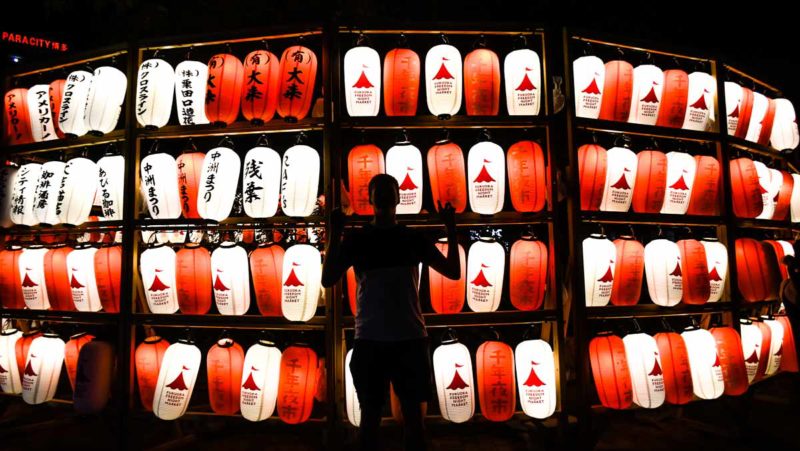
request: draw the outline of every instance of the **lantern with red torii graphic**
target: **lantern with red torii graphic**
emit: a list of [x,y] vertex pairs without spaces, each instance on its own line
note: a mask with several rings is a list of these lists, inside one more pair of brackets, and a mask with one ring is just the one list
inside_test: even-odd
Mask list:
[[519,402],[525,414],[533,418],[542,419],[552,416],[558,402],[556,388],[554,354],[550,345],[545,341],[537,339],[526,339],[517,345],[514,352],[517,384],[519,392]]
[[164,245],[157,245],[144,251],[140,256],[139,266],[141,274],[141,279],[150,313],[169,314],[175,313],[179,307],[177,296],[175,271],[176,265],[176,255],[173,249]]
[[662,365],[657,344],[653,337],[645,333],[638,332],[626,335],[623,339],[625,353],[630,375],[633,401],[638,406],[650,409],[660,407],[665,399],[665,389]]
[[201,362],[201,352],[189,339],[182,339],[167,348],[161,363],[158,379],[154,393],[152,409],[154,414],[159,418],[165,420],[173,420],[183,416],[187,409],[193,392]]
[[466,346],[458,342],[452,330],[449,330],[450,337],[443,339],[442,344],[433,351],[433,366],[440,411],[444,419],[456,423],[462,423],[469,420],[473,416],[475,407],[475,400],[472,361],[469,351]]
[[716,399],[724,393],[725,386],[722,368],[717,349],[716,341],[711,333],[707,330],[695,327],[691,327],[680,333],[687,347],[692,377],[694,395],[702,399]]
[[457,48],[448,44],[445,37],[444,43],[435,46],[428,50],[425,59],[426,94],[428,109],[430,113],[441,118],[446,119],[458,113],[461,107],[463,78],[462,69],[462,60],[461,55]]
[[599,57],[592,55],[587,55],[578,58],[573,61],[573,78],[574,92],[576,116],[593,119],[599,118],[602,100],[602,90],[605,85],[605,75],[606,69],[604,63]]
[[493,238],[482,237],[470,246],[467,262],[467,304],[473,312],[492,312],[498,309],[502,295],[505,270],[505,251],[502,245]]
[[262,421],[272,416],[275,409],[277,400],[282,356],[280,350],[271,342],[264,340],[259,340],[248,349],[244,359],[241,381],[240,404],[240,409],[243,417],[250,421]]
[[50,401],[54,397],[63,365],[65,344],[56,334],[46,333],[33,340],[27,353],[25,367],[21,374],[22,398],[26,403],[34,405]]
[[380,108],[381,78],[381,67],[379,54],[374,49],[362,44],[366,41],[364,35],[360,35],[358,45],[350,49],[344,54],[343,65],[345,101],[348,114],[353,117],[366,116],[377,116]]

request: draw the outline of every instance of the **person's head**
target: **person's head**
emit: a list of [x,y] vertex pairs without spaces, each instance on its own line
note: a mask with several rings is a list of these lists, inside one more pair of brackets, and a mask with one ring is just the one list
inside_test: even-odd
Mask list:
[[376,215],[394,213],[396,207],[399,203],[399,187],[396,179],[388,174],[378,174],[371,179],[368,187],[369,193],[369,199],[370,205],[372,205]]

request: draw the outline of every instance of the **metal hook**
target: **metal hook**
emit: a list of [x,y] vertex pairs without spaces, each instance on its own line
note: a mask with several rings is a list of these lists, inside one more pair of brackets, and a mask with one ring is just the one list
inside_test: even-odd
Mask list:
[[357,46],[362,46],[369,43],[368,38],[363,32],[360,32],[357,38],[356,45]]
[[408,42],[407,37],[404,33],[400,33],[398,37],[398,39],[397,44],[399,48],[404,48],[408,46]]
[[296,142],[295,143],[296,145],[300,145],[306,142],[307,140],[307,135],[305,134],[306,133],[302,131],[300,132],[299,132],[296,138]]
[[446,128],[442,128],[443,138],[437,141],[437,144],[443,144],[449,142],[450,142],[450,133],[448,129]]
[[407,130],[404,128],[399,132],[398,137],[395,142],[395,144],[402,145],[406,145],[410,144],[410,139]]
[[444,33],[441,33],[440,36],[440,38],[443,44],[449,44],[449,40],[448,39]]
[[228,54],[232,54],[233,53],[231,47],[230,43],[225,43],[225,47],[226,49]]
[[637,319],[636,318],[632,318],[632,320],[634,327],[634,333],[640,333],[642,330],[640,325]]
[[269,45],[269,41],[265,39],[264,38],[261,42],[264,47],[264,50],[269,51],[270,49]]
[[268,135],[266,134],[261,134],[258,138],[256,142],[256,147],[269,147],[270,143],[269,142]]
[[516,39],[517,42],[521,42],[521,49],[527,48],[528,44],[527,37],[523,34],[519,34]]
[[187,147],[191,149],[192,151],[197,152],[198,150],[198,149],[195,144],[192,137],[189,137],[188,140]]
[[478,138],[478,142],[484,142],[491,141],[492,138],[490,133],[488,129],[487,128],[483,128],[480,133]]
[[218,147],[223,147],[223,144],[228,144],[228,148],[234,149],[235,145],[231,138],[227,135],[226,135],[218,142]]
[[443,344],[455,343],[458,342],[458,339],[454,329],[452,327],[448,327],[442,335],[441,342]]
[[192,45],[190,45],[186,53],[186,60],[190,60],[191,59],[191,55],[194,50],[194,46]]
[[147,155],[151,155],[157,152],[159,147],[159,141],[158,139],[154,139],[149,149]]
[[661,317],[661,323],[665,330],[666,330],[669,332],[674,332],[674,330],[668,322],[666,317]]

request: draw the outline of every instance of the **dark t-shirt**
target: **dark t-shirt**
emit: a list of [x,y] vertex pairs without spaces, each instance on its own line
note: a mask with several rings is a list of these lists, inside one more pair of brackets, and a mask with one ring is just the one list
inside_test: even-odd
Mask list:
[[418,294],[420,264],[424,261],[428,246],[438,252],[434,245],[418,232],[401,225],[381,228],[369,224],[346,236],[342,244],[341,254],[348,265],[354,267],[357,283],[357,312],[355,320],[355,338],[382,341],[395,341],[427,337]]

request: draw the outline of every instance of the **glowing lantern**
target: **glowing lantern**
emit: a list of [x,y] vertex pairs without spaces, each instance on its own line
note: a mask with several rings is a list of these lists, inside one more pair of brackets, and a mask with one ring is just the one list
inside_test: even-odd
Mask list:
[[[764,319],[761,323],[769,329],[769,334],[768,347],[766,338],[762,343],[762,354],[764,349],[768,350],[768,357],[764,371],[764,376],[772,376],[780,369],[783,351],[784,328],[780,321],[772,319]],[[764,332],[764,327],[759,326],[762,330],[762,336],[768,336]]]
[[554,357],[552,349],[548,343],[542,340],[526,340],[519,343],[516,347],[514,353],[516,371],[519,394],[519,402],[525,414],[533,418],[542,419],[549,417],[554,413],[557,402],[557,397],[555,385],[555,372]]
[[241,168],[241,161],[237,153],[230,148],[222,147],[217,147],[206,153],[200,178],[201,185],[198,191],[197,204],[198,213],[201,218],[221,221],[229,217],[237,192],[237,182]]
[[594,307],[607,305],[612,295],[616,256],[617,251],[613,243],[604,236],[592,235],[583,240],[582,246],[583,256],[585,300],[587,306]]
[[707,259],[706,264],[709,271],[708,276],[710,288],[708,302],[716,302],[721,299],[724,289],[728,271],[728,258],[726,246],[716,240],[710,241],[703,239],[700,243],[705,249]]
[[632,399],[632,385],[623,340],[614,335],[602,334],[592,339],[590,343],[590,359],[594,382],[601,404],[606,407],[616,409],[624,409],[630,406]]
[[397,143],[387,151],[385,162],[386,173],[394,177],[398,181],[400,202],[397,206],[397,214],[418,214],[422,208],[423,190],[423,174],[422,157],[419,149],[406,140]]
[[774,100],[775,106],[775,111],[770,139],[770,143],[772,147],[780,150],[796,148],[800,140],[800,135],[798,132],[798,126],[796,120],[796,114],[792,103],[786,99],[781,98]]
[[734,214],[738,217],[743,218],[754,218],[761,214],[764,207],[762,197],[761,185],[759,183],[759,178],[756,166],[753,161],[747,158],[739,158],[730,161],[730,173],[731,195]]
[[58,115],[58,125],[62,132],[68,137],[77,137],[86,134],[88,130],[85,121],[85,114],[88,97],[93,78],[92,73],[86,71],[78,70],[71,73],[67,76],[60,107]]
[[353,350],[351,349],[346,353],[345,366],[345,395],[347,419],[352,425],[357,427],[360,426],[361,418],[361,408],[353,381],[352,373],[350,369],[350,365]]
[[770,258],[774,257],[776,263],[779,269],[782,281],[789,277],[787,268],[783,261],[785,255],[794,255],[794,251],[792,245],[786,241],[778,240],[765,240],[761,243],[768,245],[771,251],[767,251],[768,247],[765,246],[766,257]]
[[54,396],[58,383],[64,358],[65,343],[57,335],[45,334],[33,340],[27,354],[26,362],[21,381],[22,389],[22,398],[26,403],[34,405],[50,401]]
[[[450,280],[442,276],[429,268],[429,280],[431,283],[430,288],[431,292],[430,296],[432,307],[436,313],[441,313],[446,305],[452,305],[439,301],[445,296],[449,296],[450,291],[443,291],[443,287],[436,285],[437,293],[433,292],[434,277],[439,277],[442,281],[437,283],[445,282]],[[354,268],[351,265],[346,272],[346,291],[351,315],[354,317],[357,315],[357,282]],[[462,280],[465,273],[465,258],[463,252],[463,248],[459,246],[459,250],[461,261],[462,273]],[[465,292],[465,284],[461,283],[464,287],[461,297],[461,301],[454,301],[454,304],[458,306],[458,312],[463,308],[463,300]],[[435,244],[441,251],[442,247],[441,240]],[[460,302],[460,304],[455,304],[455,302]]]
[[681,240],[677,243],[680,253],[682,280],[682,299],[685,304],[705,304],[710,297],[710,279],[706,253],[705,248],[699,241],[691,239]]
[[252,422],[265,420],[273,414],[276,404],[278,391],[282,357],[280,350],[272,343],[264,340],[260,340],[247,350],[244,360],[241,378],[240,409],[243,417]]
[[345,53],[343,67],[346,106],[349,115],[353,117],[364,116],[377,116],[380,106],[381,79],[380,66],[380,58],[376,50],[369,47],[360,45],[349,50]]
[[13,223],[20,225],[33,226],[39,223],[34,211],[35,191],[41,173],[42,165],[37,163],[29,163],[21,166],[17,172],[13,184],[13,188],[11,192],[10,209],[10,218]]
[[[198,197],[198,192],[202,181],[201,177],[205,154],[200,152],[187,152],[180,155],[175,162],[177,168],[178,186],[180,197],[181,209],[185,218],[201,218],[197,211]],[[174,200],[173,193],[168,193],[170,200]],[[167,166],[172,166],[172,162],[167,162]]]
[[716,80],[710,74],[703,72],[694,72],[688,75],[688,90],[686,112],[682,127],[689,130],[704,131],[708,128],[709,122],[713,119],[714,113],[714,102],[716,90]]
[[51,308],[55,310],[66,311],[76,310],[72,300],[70,281],[67,266],[67,256],[73,250],[70,247],[62,246],[50,249],[44,256],[44,262],[43,266],[45,283]]
[[661,406],[665,399],[665,387],[661,360],[657,344],[653,337],[645,333],[634,333],[624,336],[623,341],[631,381],[633,402],[640,407],[651,409]]
[[251,252],[249,257],[253,283],[254,291],[259,310],[262,316],[281,316],[282,271],[284,255],[284,249],[275,244],[262,247]]
[[[762,343],[764,339],[761,328],[750,320],[740,320],[741,343],[744,359],[748,382],[752,383],[757,380],[761,359],[766,360],[769,346],[762,350]],[[765,326],[768,333],[769,327]]]
[[687,347],[692,377],[694,395],[702,399],[716,399],[724,393],[724,381],[722,369],[716,346],[716,342],[711,333],[704,329],[685,330],[681,335],[685,342]]
[[695,156],[696,166],[696,171],[688,208],[686,213],[692,215],[714,215],[718,214],[720,183],[720,164],[714,157],[706,156]]
[[[18,269],[21,280],[21,289],[23,299],[27,308],[33,310],[46,310],[50,308],[50,304],[45,282],[44,263],[44,258],[48,250],[42,247],[23,249],[18,258]],[[9,268],[4,268],[5,272]]]
[[295,145],[287,150],[283,156],[281,175],[281,209],[286,216],[297,217],[305,217],[312,214],[316,205],[318,190],[320,170],[320,157],[316,150],[308,146],[302,145]]
[[470,206],[473,211],[480,214],[489,215],[502,211],[505,197],[505,156],[501,147],[494,143],[486,141],[475,144],[468,153],[468,170]]
[[150,313],[163,314],[173,314],[178,310],[179,306],[177,299],[176,282],[176,255],[173,249],[164,245],[159,245],[142,252],[139,265],[141,273],[141,278]]
[[789,213],[791,206],[791,199],[794,188],[794,179],[788,172],[779,170],[782,180],[778,194],[771,200],[775,203],[774,212],[771,219],[775,220],[784,221],[789,219]]
[[434,373],[440,411],[444,419],[456,423],[462,423],[470,419],[474,413],[474,387],[472,362],[468,348],[454,339],[449,341],[444,341],[441,346],[437,347],[433,354]]
[[497,54],[490,49],[479,47],[467,54],[464,61],[464,92],[467,115],[472,116],[497,116],[499,109],[500,83],[500,68]]
[[280,194],[280,184],[281,158],[277,152],[271,148],[258,146],[248,151],[245,157],[242,185],[244,211],[250,218],[266,218],[274,216],[277,211]]
[[154,392],[152,408],[155,415],[162,420],[173,420],[180,417],[185,413],[192,395],[201,361],[201,351],[189,340],[179,340],[178,342],[170,345],[163,356],[159,372],[158,381]]
[[21,278],[19,261],[22,251],[20,248],[9,248],[4,250],[0,251],[0,266],[5,269],[0,272],[0,293],[2,293],[0,299],[4,308],[11,309],[21,309],[25,307],[25,303],[21,284],[22,280]]
[[286,49],[281,56],[280,67],[281,78],[279,91],[280,95],[277,108],[278,114],[290,122],[295,122],[306,117],[310,109],[314,94],[315,83],[317,74],[317,57],[313,51],[303,46],[293,46]]
[[103,220],[121,220],[123,212],[124,190],[125,158],[119,154],[114,156],[104,156],[97,162],[98,178],[98,195],[101,199],[101,206],[103,213]]
[[384,108],[387,116],[412,116],[416,114],[418,98],[420,71],[420,59],[416,52],[407,48],[396,48],[388,52],[384,60],[383,76],[384,92]]
[[580,189],[581,210],[586,210],[595,211],[599,209],[604,196],[604,190],[607,171],[607,150],[598,145],[591,144],[581,146],[578,150]]
[[515,365],[513,349],[508,345],[499,341],[488,341],[481,344],[476,352],[477,380],[480,406],[483,416],[490,421],[506,421],[512,417],[516,409],[515,385]]
[[244,352],[241,346],[229,338],[221,338],[208,350],[206,362],[209,399],[212,410],[217,414],[232,415],[239,411],[240,397],[240,384],[242,380]]
[[730,396],[737,396],[746,392],[748,387],[748,380],[741,343],[741,339],[736,330],[730,327],[717,327],[710,330],[716,342],[717,353],[722,370],[725,390],[724,393]]
[[693,383],[687,347],[681,335],[674,332],[665,332],[654,335],[657,345],[661,360],[666,400],[669,404],[678,405],[687,404],[693,397]]
[[179,196],[178,179],[178,170],[176,160],[171,155],[164,153],[156,153],[144,157],[141,162],[141,185],[142,193],[152,219],[177,219],[181,213],[181,200]]
[[[138,70],[136,97],[136,117],[139,124],[148,129],[154,129],[162,127],[168,123],[170,117],[175,86],[175,72],[173,68],[168,62],[161,59],[154,58],[143,61]],[[195,90],[204,90],[202,86],[195,86]]]
[[621,147],[615,147],[607,150],[607,168],[602,201],[599,207],[600,211],[612,211],[623,212],[628,211],[633,197],[633,192],[637,175],[637,159],[636,154],[629,149]]
[[87,103],[85,109],[85,124],[91,134],[100,135],[113,131],[116,127],[124,102],[127,85],[127,77],[122,71],[110,66],[104,66],[95,69],[92,81],[87,96]]
[[509,188],[512,204],[515,210],[521,212],[538,212],[544,208],[547,196],[547,181],[546,166],[543,151],[537,143],[532,141],[519,141],[509,148],[507,161],[509,180]]
[[18,167],[11,165],[5,165],[0,168],[0,227],[11,227],[13,224],[10,217],[11,194],[13,189],[13,185],[18,171]]
[[175,276],[176,280],[178,304],[182,313],[187,314],[206,314],[211,306],[211,292],[208,288],[212,285],[211,278],[211,257],[208,250],[198,245],[188,245],[176,253]]
[[12,394],[20,394],[22,390],[19,367],[17,362],[16,349],[16,345],[18,341],[22,336],[22,332],[16,329],[0,329],[0,389],[3,393]]
[[313,317],[316,311],[321,288],[321,259],[320,252],[313,246],[306,244],[295,244],[287,249],[283,257],[281,308],[284,317],[291,321],[307,321]]
[[316,353],[309,347],[294,345],[285,349],[281,357],[279,382],[277,398],[278,413],[281,420],[289,424],[298,424],[307,421],[310,416],[314,402],[315,380],[318,359]]
[[791,222],[795,223],[800,222],[800,175],[796,174],[791,174],[793,180],[793,184],[791,196],[790,201],[790,218]]
[[122,250],[121,246],[110,246],[101,248],[94,254],[94,270],[98,293],[103,310],[110,313],[115,313],[119,312],[121,273]]
[[49,86],[49,92],[50,110],[54,129],[58,138],[64,138],[65,136],[59,125],[59,115],[65,87],[66,83],[66,79],[58,79],[51,82]]
[[475,312],[492,312],[497,310],[501,300],[505,266],[505,252],[503,246],[492,238],[482,238],[470,246],[467,264],[467,279],[468,283],[467,300],[470,309]]
[[776,199],[779,195],[783,179],[782,175],[780,171],[768,168],[763,163],[756,161],[754,164],[758,175],[763,207],[761,212],[755,219],[772,219],[775,209],[776,203]]
[[687,108],[689,84],[689,79],[687,73],[679,69],[670,70],[664,71],[664,82],[663,95],[656,125],[661,126],[677,128],[681,127],[685,118]]
[[154,395],[158,381],[162,361],[167,350],[170,345],[168,341],[158,336],[150,336],[137,346],[135,352],[135,367],[140,399],[143,407],[148,411],[152,411]]
[[606,120],[610,120],[623,122],[627,121],[631,106],[633,91],[633,81],[634,75],[632,65],[622,60],[614,60],[605,64],[604,86],[603,91],[602,100],[600,108],[599,119]]
[[[766,122],[771,122],[774,118],[774,105],[771,116],[768,118],[767,116],[771,101],[767,97],[762,94],[757,92],[753,92],[753,103],[750,122],[745,134],[744,138],[749,141],[754,142],[758,142],[762,129],[766,125],[772,126]],[[770,134],[768,130],[766,134]]]
[[106,407],[111,395],[111,389],[115,358],[114,348],[110,343],[102,341],[94,341],[89,343],[81,350],[78,361],[78,374],[73,397],[73,401],[76,412],[83,414],[95,414],[100,412]]
[[208,64],[208,71],[207,90],[205,102],[205,113],[210,122],[217,126],[226,126],[236,121],[239,113],[244,78],[243,74],[244,70],[242,63],[238,58],[230,54],[218,54],[211,57]]
[[7,92],[4,97],[6,133],[7,141],[9,145],[26,144],[32,142],[33,138],[31,130],[31,119],[29,113],[28,90],[24,88],[17,88]]
[[752,115],[754,98],[753,91],[730,82],[725,82],[726,107],[728,111],[727,118],[728,134],[737,138],[744,139],[748,130]]
[[[466,290],[466,259],[465,252],[462,246],[458,244],[461,269],[461,277],[457,280],[452,280],[445,277],[432,268],[428,268],[428,275],[431,306],[436,313],[456,313],[461,311],[463,307]],[[443,255],[447,255],[448,247],[445,239],[440,239],[435,245]],[[355,286],[353,288],[353,296],[355,296]],[[353,277],[353,286],[355,283],[355,277]],[[352,304],[355,305],[355,299]],[[348,278],[348,285],[350,281]]]
[[[615,267],[613,272],[614,278],[611,290],[610,302],[614,305],[623,305],[628,306],[637,304],[641,295],[641,290],[645,260],[644,259],[644,247],[640,242],[630,237],[624,237],[613,241],[616,250]],[[595,258],[591,255],[586,255],[584,259],[590,259]]]
[[523,237],[512,245],[510,255],[509,294],[512,305],[519,310],[526,311],[538,310],[543,304],[547,285],[548,261],[548,251],[545,244],[530,237]]
[[599,118],[601,106],[602,94],[602,90],[605,86],[605,75],[606,69],[601,59],[595,56],[583,56],[573,61],[573,78],[576,116],[594,119]]
[[680,258],[679,246],[675,243],[665,239],[656,239],[647,244],[644,249],[645,269],[648,291],[651,299],[655,304],[667,307],[674,306],[680,302],[683,291],[682,275],[683,270]]
[[57,135],[54,126],[53,116],[51,112],[49,98],[50,86],[46,84],[37,84],[30,88],[27,95],[27,107],[30,118],[32,141],[39,142],[57,139]]
[[780,364],[780,370],[788,372],[798,372],[798,363],[794,337],[792,327],[788,317],[784,315],[776,316],[776,320],[783,326],[783,331],[782,356]]
[[67,371],[68,378],[71,386],[74,392],[76,385],[76,379],[78,372],[78,363],[81,350],[85,345],[96,338],[92,335],[82,332],[70,337],[69,341],[66,342],[64,350],[64,364]]
[[95,163],[85,158],[74,158],[68,161],[64,169],[64,175],[61,182],[56,207],[56,213],[60,222],[71,225],[79,225],[86,221],[90,212],[98,184],[98,169]]
[[772,286],[775,279],[776,274],[771,274],[773,269],[767,259],[764,246],[756,240],[748,238],[738,238],[736,242],[736,255],[737,277],[739,291],[746,302],[754,302],[767,300],[773,297],[777,288]]
[[279,78],[279,60],[277,56],[266,50],[257,50],[250,53],[245,57],[243,69],[244,75],[241,93],[241,103],[243,116],[254,125],[261,125],[273,118],[277,107]]
[[454,47],[448,44],[440,44],[433,47],[427,52],[425,60],[425,70],[427,105],[431,114],[445,118],[455,115],[461,107],[462,93],[462,61],[460,52]]
[[369,144],[354,146],[348,155],[348,167],[349,187],[352,206],[355,214],[366,215],[370,215],[374,212],[369,202],[369,184],[371,180],[375,175],[385,173],[384,157],[381,149],[374,145]]
[[458,214],[465,210],[467,203],[467,183],[464,159],[462,149],[455,143],[448,141],[440,141],[429,150],[427,156],[427,163],[430,180],[432,197],[434,205],[437,209],[440,202],[443,206],[449,202]]
[[636,188],[633,193],[632,205],[634,212],[641,213],[657,213],[661,212],[667,187],[668,165],[667,157],[664,153],[657,150],[645,150],[638,153],[637,158],[637,171],[635,185]]
[[93,247],[73,249],[67,256],[66,262],[73,303],[78,311],[96,312],[101,310],[102,306],[99,296],[95,275],[94,257],[98,249]]
[[[208,66],[202,62],[190,60],[186,60],[176,65],[174,74],[176,107],[179,125],[209,124],[205,113],[206,85],[208,77]],[[168,114],[160,113],[167,116],[166,119],[162,119],[165,125],[168,120]],[[158,108],[164,108],[160,104]]]
[[224,315],[244,315],[250,307],[250,282],[248,258],[247,253],[242,247],[230,242],[224,242],[211,253],[211,276],[213,280],[212,284],[215,302],[218,311]]
[[687,153],[679,152],[670,152],[666,154],[667,160],[667,169],[666,190],[661,213],[670,214],[685,214],[689,207],[691,196],[691,190],[694,182],[697,166],[695,159]]
[[631,103],[628,121],[632,123],[650,125],[655,125],[659,115],[659,108],[663,97],[664,81],[664,72],[657,66],[650,64],[644,64],[636,67],[633,71],[633,89],[632,93],[633,99]]
[[503,70],[508,114],[512,116],[523,115],[539,115],[541,98],[541,69],[540,58],[535,51],[528,49],[519,49],[511,52],[505,57]]

